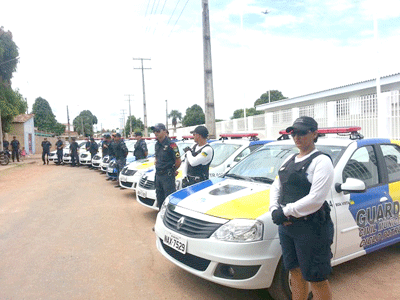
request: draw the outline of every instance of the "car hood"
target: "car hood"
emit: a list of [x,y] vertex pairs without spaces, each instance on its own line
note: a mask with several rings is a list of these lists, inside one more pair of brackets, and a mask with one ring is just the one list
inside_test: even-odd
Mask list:
[[169,196],[169,203],[183,208],[213,216],[228,219],[244,218],[249,219],[256,219],[262,215],[269,211],[270,196],[270,184],[251,182],[243,180],[228,179],[222,178],[214,178],[178,191]]

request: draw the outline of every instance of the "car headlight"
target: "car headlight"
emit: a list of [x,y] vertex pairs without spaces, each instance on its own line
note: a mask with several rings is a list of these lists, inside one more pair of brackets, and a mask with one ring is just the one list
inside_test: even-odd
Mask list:
[[214,238],[218,240],[236,242],[249,242],[258,241],[262,239],[263,233],[263,225],[260,221],[256,220],[244,219],[234,219],[223,225],[217,230],[212,234],[211,238]]
[[167,197],[164,201],[160,209],[158,214],[159,214],[160,217],[163,221],[166,212],[167,206],[169,202],[169,197]]

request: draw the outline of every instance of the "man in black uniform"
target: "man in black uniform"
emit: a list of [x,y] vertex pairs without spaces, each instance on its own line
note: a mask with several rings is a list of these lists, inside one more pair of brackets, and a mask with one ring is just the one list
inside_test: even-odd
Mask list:
[[[115,150],[114,152],[115,146],[115,138],[116,134],[114,133],[113,132],[112,137],[110,143],[108,147],[108,150],[109,160],[107,161],[111,162],[111,160],[115,158]],[[113,180],[113,178],[111,177],[109,177],[105,180]]]
[[16,136],[13,136],[13,140],[11,141],[12,153],[12,159],[14,163],[15,158],[16,156],[16,158],[19,163],[19,150],[20,144],[18,140],[17,141]]
[[[96,141],[95,141],[93,137],[91,137],[90,140],[89,152],[90,152],[92,160],[94,157],[98,152],[98,145]],[[91,165],[88,167],[91,169],[96,169]]]
[[48,138],[44,138],[44,139],[41,144],[42,148],[43,148],[42,155],[43,165],[45,165],[46,163],[46,156],[47,154],[47,165],[49,164],[49,160],[48,158],[50,153],[50,149],[52,145],[51,144],[47,139]]
[[56,164],[59,165],[61,165],[63,161],[62,156],[63,158],[63,146],[64,146],[62,141],[60,136],[59,138],[58,136],[58,139],[55,145],[56,145],[57,153],[57,160],[58,160]]
[[214,154],[213,148],[207,143],[208,131],[205,126],[197,126],[194,131],[190,132],[193,134],[195,143],[197,143],[191,148],[187,146],[184,150],[186,153],[186,157],[184,161],[183,175],[182,186],[183,188],[208,179],[209,177],[209,167],[213,158]]
[[138,132],[136,132],[134,136],[137,141],[134,146],[134,155],[136,160],[143,159],[147,157],[148,153],[147,145],[143,138],[142,139],[142,134],[139,130]]
[[104,139],[102,145],[102,158],[103,158],[107,155],[109,155],[109,148],[111,141],[111,136],[108,134],[107,133],[104,137]]
[[128,154],[128,150],[125,143],[122,139],[120,134],[118,132],[115,136],[114,152],[116,160],[117,166],[117,185],[114,187],[120,187],[119,184],[119,174],[126,163],[126,158]]
[[71,167],[75,167],[75,166],[79,167],[79,161],[78,150],[79,146],[77,142],[75,137],[73,137],[72,140],[72,142],[70,146],[71,164]]
[[155,180],[157,204],[160,209],[166,197],[172,193],[176,191],[175,180],[175,171],[179,168],[181,164],[181,160],[179,150],[176,144],[170,140],[167,135],[167,131],[164,124],[159,123],[151,128],[157,138],[157,142],[155,146],[155,161],[156,171]]

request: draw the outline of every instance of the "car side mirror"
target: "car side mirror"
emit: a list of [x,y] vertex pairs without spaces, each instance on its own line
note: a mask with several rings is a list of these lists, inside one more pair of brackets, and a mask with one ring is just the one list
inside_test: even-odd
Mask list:
[[335,188],[336,192],[340,193],[341,192],[358,193],[362,193],[366,191],[366,186],[364,182],[362,180],[353,178],[347,178],[347,179],[343,184],[337,183],[335,184]]

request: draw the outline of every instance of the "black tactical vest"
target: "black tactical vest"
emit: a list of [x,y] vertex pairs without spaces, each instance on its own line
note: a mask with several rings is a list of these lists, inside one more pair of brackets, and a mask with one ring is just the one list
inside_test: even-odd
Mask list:
[[295,163],[295,159],[296,155],[293,155],[280,169],[278,173],[280,181],[281,181],[282,189],[281,195],[278,202],[281,204],[285,205],[289,203],[293,203],[307,195],[310,191],[311,187],[311,183],[307,179],[306,171],[309,166],[314,158],[322,154],[322,152],[318,151],[303,161]]
[[[205,180],[209,178],[209,167],[212,161],[213,157],[212,158],[208,164],[206,165],[202,165],[202,164],[192,167],[189,162],[188,164],[187,173],[188,176],[199,177],[202,179],[200,180]],[[212,147],[208,144],[206,145],[195,152],[194,151],[195,146],[193,146],[192,151],[193,158],[194,157],[195,157],[206,147]]]

